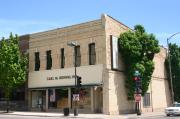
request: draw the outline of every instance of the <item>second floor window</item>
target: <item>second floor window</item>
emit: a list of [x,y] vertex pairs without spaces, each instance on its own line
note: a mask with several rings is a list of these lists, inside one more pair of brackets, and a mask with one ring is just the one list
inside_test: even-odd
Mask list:
[[65,64],[65,57],[64,52],[64,48],[61,48],[61,68],[64,68]]
[[95,65],[96,63],[96,54],[95,47],[95,43],[91,43],[90,45],[89,43],[89,65]]
[[46,69],[48,70],[52,68],[52,63],[51,50],[47,50],[49,51],[46,51]]
[[[74,56],[76,53],[76,66],[80,66],[81,64],[81,59],[80,46],[75,46],[74,49],[74,54],[75,52]],[[75,64],[75,63],[74,62],[74,64]]]
[[40,63],[39,52],[35,52],[35,71],[39,71],[40,67]]

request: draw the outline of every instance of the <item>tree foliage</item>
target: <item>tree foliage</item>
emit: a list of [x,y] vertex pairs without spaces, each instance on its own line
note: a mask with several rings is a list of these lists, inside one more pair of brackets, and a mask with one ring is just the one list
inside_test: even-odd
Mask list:
[[174,97],[175,101],[179,102],[180,100],[180,47],[179,47],[175,44],[169,44],[170,55],[171,59],[171,63],[172,77],[173,89],[174,93]]
[[125,63],[126,69],[126,73],[127,77],[126,81],[125,86],[127,89],[127,93],[129,101],[134,99],[134,94],[135,84],[133,80],[133,75],[136,69],[137,70],[140,72],[142,80],[142,94],[143,96],[148,89],[149,84],[151,80],[151,76],[153,72],[154,68],[153,58],[155,53],[158,53],[160,50],[158,43],[158,41],[153,34],[149,34],[145,31],[144,27],[140,25],[136,25],[134,28],[134,31],[128,31],[124,33],[120,34],[119,41],[119,45],[120,51],[123,57]]
[[5,92],[5,96],[7,100],[9,100],[11,91],[18,86],[25,82],[26,75],[27,57],[20,52],[19,45],[18,36],[13,36],[12,33],[11,33],[8,40],[7,38],[5,41],[4,37],[0,42],[0,86]]

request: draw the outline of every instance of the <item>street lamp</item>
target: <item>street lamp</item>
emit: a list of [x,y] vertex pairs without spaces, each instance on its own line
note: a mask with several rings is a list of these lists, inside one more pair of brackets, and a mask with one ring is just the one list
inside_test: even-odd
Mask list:
[[[76,60],[77,54],[75,50],[74,53],[74,60],[75,74],[75,88],[77,85],[76,76],[77,78],[76,67],[77,67],[76,64]],[[75,47],[74,48],[77,46],[77,42],[71,41],[72,42],[67,42],[67,45],[71,47]]]
[[[76,69],[77,65],[76,64],[77,52],[74,50],[74,60],[75,74],[75,92],[77,91],[76,87],[77,89],[77,76]],[[69,42],[67,42],[67,45],[74,48],[75,50],[76,45],[77,47],[77,42],[73,41]],[[74,114],[74,116],[77,116],[78,114],[77,105],[77,101],[75,101]]]
[[180,32],[176,32],[178,33],[175,33],[169,37],[167,39],[168,55],[168,60],[169,68],[170,82],[171,87],[172,101],[173,105],[174,103],[174,92],[173,88],[172,75],[171,64],[171,60],[169,46],[169,40],[174,36],[178,34],[180,34]]

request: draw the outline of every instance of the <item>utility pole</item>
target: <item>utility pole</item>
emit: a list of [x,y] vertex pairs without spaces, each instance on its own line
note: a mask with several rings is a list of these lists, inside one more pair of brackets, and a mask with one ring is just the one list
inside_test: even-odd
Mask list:
[[180,32],[176,32],[178,33],[175,33],[169,37],[167,39],[167,46],[168,50],[167,48],[168,54],[168,58],[169,70],[170,82],[171,90],[172,100],[172,104],[174,104],[174,94],[173,83],[172,74],[171,61],[170,53],[169,46],[169,40],[174,36],[178,34],[180,34]]
[[[79,94],[77,87],[77,74],[76,70],[77,64],[76,66],[77,62],[76,64],[77,56],[77,49],[76,51],[77,42],[68,42],[67,45],[73,47],[74,49],[74,60],[75,74],[75,93],[77,93],[72,95],[76,95],[79,96],[79,95],[78,92]],[[78,107],[78,102],[75,98],[74,104],[75,102],[74,112],[74,116],[78,116],[78,112],[77,105]]]

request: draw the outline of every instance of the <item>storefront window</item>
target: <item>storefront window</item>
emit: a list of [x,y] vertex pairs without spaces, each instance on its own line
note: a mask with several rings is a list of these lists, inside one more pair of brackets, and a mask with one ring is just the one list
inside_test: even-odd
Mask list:
[[[90,92],[90,88],[81,88],[79,91],[79,95],[78,108],[83,109],[91,109],[91,101]],[[75,89],[73,87],[71,90],[72,97],[71,100],[72,104],[72,108],[74,108],[76,106],[78,105],[75,105],[75,101],[73,101],[73,94],[77,94],[75,93]]]
[[43,103],[43,98],[42,91],[32,91],[32,108],[41,108]]
[[49,104],[48,102],[49,106],[49,109],[62,109],[66,107],[68,107],[68,89],[49,89]]

